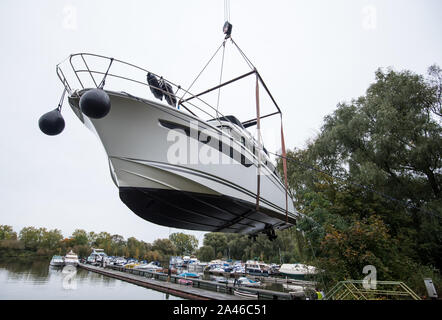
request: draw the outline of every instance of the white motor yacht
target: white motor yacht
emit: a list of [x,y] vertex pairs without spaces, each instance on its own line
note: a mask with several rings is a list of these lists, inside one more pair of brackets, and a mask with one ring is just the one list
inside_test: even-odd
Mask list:
[[150,263],[144,264],[139,264],[133,267],[133,269],[141,270],[151,272],[158,272],[164,269],[160,266],[151,262]]
[[51,260],[50,263],[51,266],[62,266],[64,265],[64,261],[62,256],[56,255],[54,255]]
[[297,263],[295,264],[282,264],[279,270],[279,273],[283,276],[284,276],[295,279],[303,280],[318,273],[318,271],[314,266],[310,266],[303,264]]
[[[193,94],[161,76],[128,62],[96,54],[79,53],[71,55],[55,69],[65,88],[62,99],[67,92],[70,106],[80,121],[100,139],[107,156],[111,177],[119,192],[120,200],[138,216],[151,222],[168,227],[215,232],[225,232],[255,235],[259,232],[264,232],[272,239],[276,238],[274,230],[282,230],[294,225],[298,216],[286,185],[281,179],[259,137],[255,139],[247,128],[260,125],[260,120],[271,116],[282,117],[282,113],[256,69],[198,94]],[[204,95],[246,77],[256,77],[256,83],[265,89],[276,107],[275,112],[262,115],[258,113],[255,119],[239,120],[235,115],[223,115],[220,110],[204,101]],[[39,125],[43,132],[51,135],[58,134],[64,127],[60,103],[58,108],[40,118]],[[239,106],[230,106],[233,110]]]
[[71,249],[66,255],[64,258],[64,264],[67,265],[77,266],[79,262],[78,256],[77,256]]
[[250,260],[246,262],[245,267],[245,272],[248,274],[256,276],[269,276],[269,266],[263,262],[260,261]]

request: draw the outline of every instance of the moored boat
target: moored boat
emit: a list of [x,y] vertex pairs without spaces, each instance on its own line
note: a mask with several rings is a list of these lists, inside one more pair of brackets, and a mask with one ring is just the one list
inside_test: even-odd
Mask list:
[[146,271],[151,272],[159,272],[163,270],[163,268],[157,264],[153,262],[149,262],[151,263],[145,263],[134,266],[133,269]]
[[246,277],[240,277],[239,279],[238,277],[237,283],[239,286],[252,287],[260,287],[261,285],[262,284],[258,281],[253,280]]
[[75,254],[71,249],[66,255],[64,258],[64,264],[67,265],[77,266],[79,262],[78,256],[79,255]]
[[238,289],[234,289],[233,291],[234,295],[239,296],[244,298],[253,299],[258,299],[258,294],[242,290]]
[[186,285],[192,285],[193,283],[193,281],[188,279],[179,279],[178,282],[179,284]]
[[263,262],[251,260],[250,260],[246,262],[245,267],[245,273],[248,274],[256,276],[261,276],[268,277],[269,275],[269,266]]
[[288,277],[294,279],[305,280],[310,278],[318,273],[318,270],[313,266],[306,265],[304,264],[297,263],[295,264],[282,264],[279,270],[279,273],[283,276]]
[[56,255],[54,255],[51,260],[50,263],[51,266],[55,266],[55,267],[59,266],[63,266],[64,265],[64,261],[62,256]]
[[178,274],[179,277],[188,278],[197,278],[195,279],[199,278],[199,275],[195,273],[185,272]]

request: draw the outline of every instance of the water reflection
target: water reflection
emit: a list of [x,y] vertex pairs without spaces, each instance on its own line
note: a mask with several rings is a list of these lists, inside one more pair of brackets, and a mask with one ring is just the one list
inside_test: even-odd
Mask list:
[[148,300],[181,299],[174,296],[169,295],[156,291],[131,284],[117,279],[111,278],[95,273],[78,268],[74,271],[65,269],[58,267],[50,267],[48,259],[2,259],[0,262],[0,299],[144,299]]

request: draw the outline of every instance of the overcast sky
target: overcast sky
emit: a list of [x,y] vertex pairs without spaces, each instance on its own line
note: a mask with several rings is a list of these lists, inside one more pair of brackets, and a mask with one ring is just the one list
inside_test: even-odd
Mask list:
[[[0,76],[1,98],[0,175],[2,186],[0,197],[0,224],[12,225],[17,232],[24,226],[59,228],[67,237],[77,228],[98,232],[106,231],[151,242],[178,230],[152,224],[137,217],[119,200],[118,191],[110,177],[106,155],[99,140],[80,123],[66,103],[63,113],[67,126],[61,136],[47,137],[38,130],[38,119],[42,114],[55,108],[62,92],[62,86],[55,73],[55,65],[74,52],[91,52],[111,56],[143,66],[186,88],[223,40],[224,0],[187,0],[93,1],[1,0],[0,5]],[[318,133],[324,117],[335,109],[337,103],[361,96],[374,80],[374,71],[380,67],[392,67],[396,70],[408,69],[423,75],[431,64],[442,64],[442,0],[361,0],[283,1],[231,0],[230,11],[234,39],[259,70],[283,111],[287,148],[301,147]],[[226,79],[232,74],[242,71],[229,48],[226,57]],[[279,126],[266,132],[271,148],[276,149],[279,130]],[[236,97],[222,96],[222,102],[232,105]],[[219,75],[219,65],[208,73],[216,79]],[[184,231],[196,235],[201,243],[203,232]],[[252,91],[249,100],[253,102],[254,96]],[[209,86],[203,81],[200,86]]]

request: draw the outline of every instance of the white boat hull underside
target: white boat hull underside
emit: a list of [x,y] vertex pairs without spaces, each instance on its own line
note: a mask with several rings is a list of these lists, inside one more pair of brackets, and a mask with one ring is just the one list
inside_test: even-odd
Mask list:
[[[261,176],[259,210],[256,210],[257,180],[257,162],[245,165],[235,160],[232,154],[236,155],[242,147],[237,143],[228,148],[228,152],[221,152],[221,142],[216,137],[222,132],[212,125],[174,108],[148,100],[143,100],[121,93],[108,92],[112,106],[108,115],[101,119],[89,119],[79,110],[79,97],[84,91],[69,96],[69,102],[73,110],[83,123],[98,135],[108,156],[112,179],[119,189],[120,198],[132,211],[144,219],[163,226],[203,231],[251,234],[270,229],[284,229],[295,224],[296,213],[290,196],[288,200],[288,213],[286,217],[286,194],[284,186],[276,175],[269,172]],[[170,162],[170,150],[177,141],[170,138],[170,131],[182,132],[189,146],[188,161],[182,163]],[[219,156],[220,163],[203,163],[191,159],[195,154],[192,145],[198,147],[196,153],[203,147],[209,147],[211,155]],[[212,138],[201,142],[190,135],[188,129],[191,123],[198,126],[198,130],[207,130]],[[261,166],[261,170],[265,173],[266,167]]]

